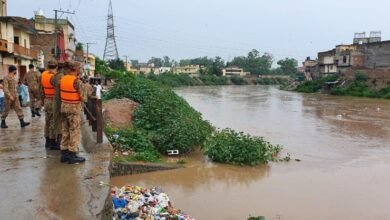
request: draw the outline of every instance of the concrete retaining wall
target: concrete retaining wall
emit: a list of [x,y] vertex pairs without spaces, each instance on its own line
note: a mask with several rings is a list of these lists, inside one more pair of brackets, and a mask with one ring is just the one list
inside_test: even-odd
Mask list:
[[89,202],[92,208],[89,211],[93,217],[93,219],[112,220],[112,205],[110,192],[111,190],[109,186],[100,186],[98,182],[102,181],[105,183],[110,183],[110,176],[112,160],[112,147],[106,136],[103,133],[103,144],[97,144],[96,133],[92,132],[92,128],[88,125],[88,121],[84,118],[84,114],[81,127],[82,135],[82,143],[85,150],[89,153],[90,163],[92,167],[89,175],[95,178],[85,183],[88,187],[91,194],[90,196],[91,200]]
[[144,164],[136,163],[114,163],[112,167],[112,170],[111,174],[113,177],[118,176],[132,175],[150,172],[160,171],[176,169],[182,168],[185,166],[179,165],[174,165],[158,164],[148,163]]

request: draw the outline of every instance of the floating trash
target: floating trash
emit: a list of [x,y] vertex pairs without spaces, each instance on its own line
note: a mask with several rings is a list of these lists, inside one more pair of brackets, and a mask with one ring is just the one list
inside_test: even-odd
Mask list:
[[136,186],[127,185],[120,188],[114,187],[111,191],[113,207],[114,211],[114,219],[121,220],[194,220],[196,219],[181,212],[180,210],[174,209],[168,196],[161,188],[157,187],[150,189],[146,189]]

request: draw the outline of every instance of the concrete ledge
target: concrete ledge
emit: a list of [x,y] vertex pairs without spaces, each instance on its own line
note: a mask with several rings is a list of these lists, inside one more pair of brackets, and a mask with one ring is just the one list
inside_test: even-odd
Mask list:
[[143,164],[137,163],[113,163],[111,174],[113,177],[118,176],[132,175],[150,172],[154,172],[159,171],[177,169],[184,168],[184,166],[183,165],[179,165],[173,164],[172,165],[168,164],[161,164],[147,163]]
[[82,143],[86,151],[89,153],[90,157],[91,163],[94,168],[90,170],[89,176],[93,177],[97,177],[94,181],[85,183],[90,185],[86,187],[90,188],[90,208],[89,213],[91,213],[91,218],[96,219],[102,219],[107,220],[112,219],[112,204],[110,194],[110,186],[99,186],[99,181],[103,181],[105,183],[110,183],[110,174],[112,161],[112,147],[106,136],[103,134],[103,144],[97,144],[96,133],[92,132],[92,128],[88,124],[88,123],[83,114],[81,127],[82,135]]

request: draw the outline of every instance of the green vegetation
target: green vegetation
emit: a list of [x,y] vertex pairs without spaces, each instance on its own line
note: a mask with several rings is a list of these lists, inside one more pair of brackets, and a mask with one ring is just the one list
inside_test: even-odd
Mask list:
[[108,136],[110,141],[114,148],[120,152],[131,152],[131,155],[121,158],[129,162],[133,161],[156,162],[161,162],[161,157],[159,153],[150,141],[146,133],[141,130],[134,129],[118,130],[113,130],[106,127],[106,133]]
[[232,58],[234,59],[229,63],[228,62],[227,66],[236,66],[244,69],[244,71],[249,72],[252,74],[257,75],[264,74],[270,74],[273,61],[273,59],[272,55],[267,53],[261,54],[258,50],[254,49],[249,52],[247,56],[241,56]]
[[157,75],[151,74],[146,77],[149,79],[158,82],[162,84],[170,87],[193,86],[199,86],[203,85],[207,86],[220,85],[247,85],[248,83],[243,77],[237,76],[230,77],[219,76],[208,74],[203,74],[198,77],[192,77],[188,74],[184,74],[162,73],[164,74]]
[[183,153],[189,152],[196,146],[201,146],[207,137],[211,133],[212,129],[210,124],[202,119],[201,114],[193,109],[184,99],[178,96],[170,89],[157,83],[142,77],[133,77],[124,77],[117,81],[116,85],[107,94],[106,99],[119,98],[125,97],[133,100],[141,104],[135,113],[135,119],[134,124],[135,128],[143,133],[143,135],[159,152],[164,154],[167,150],[176,149]]
[[389,99],[390,97],[390,83],[385,87],[379,90],[375,90],[371,89],[370,88],[367,83],[368,78],[366,74],[361,72],[357,72],[355,75],[355,80],[347,86],[346,87],[338,86],[332,89],[331,92],[332,95],[347,95],[360,97],[379,98],[384,98]]
[[288,81],[287,79],[281,78],[275,77],[277,78],[257,78],[256,80],[256,84],[259,85],[282,85],[287,83]]
[[267,142],[263,138],[257,137],[252,137],[248,135],[241,132],[239,133],[234,131],[230,129],[226,129],[214,132],[214,134],[206,141],[205,146],[205,154],[209,156],[213,161],[217,162],[233,164],[242,166],[247,165],[254,166],[262,163],[266,163],[273,160],[274,156],[280,152],[282,148],[278,145],[274,146]]
[[322,89],[323,84],[326,82],[332,82],[337,80],[338,78],[338,76],[336,74],[335,76],[331,76],[325,77],[319,80],[307,81],[304,82],[298,86],[296,90],[297,92],[308,93],[313,93],[317,92]]
[[[191,151],[196,147],[201,146],[205,146],[205,153],[213,160],[217,162],[241,165],[255,165],[268,162],[280,151],[281,147],[272,145],[262,139],[263,138],[253,137],[227,129],[220,131],[216,131],[208,122],[203,120],[200,113],[194,110],[185,100],[174,93],[170,88],[141,76],[128,75],[120,78],[112,89],[105,95],[105,99],[121,98],[125,97],[140,103],[140,107],[135,112],[134,128],[121,130],[114,130],[106,127],[106,132],[115,149],[120,152],[130,152],[130,154],[125,156],[115,157],[114,160],[120,162],[138,161],[153,162],[161,162],[161,154],[165,154],[167,150],[178,150],[182,153],[186,153]],[[181,160],[177,163],[185,163],[185,160]]]
[[257,216],[259,217],[249,217],[248,220],[266,220],[266,218],[262,216]]
[[239,76],[232,76],[230,79],[231,82],[235,85],[247,85],[248,83],[248,81],[247,81],[243,78]]

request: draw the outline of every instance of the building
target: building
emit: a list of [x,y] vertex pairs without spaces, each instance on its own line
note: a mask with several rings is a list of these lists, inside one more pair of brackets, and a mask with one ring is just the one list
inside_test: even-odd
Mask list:
[[335,49],[327,51],[318,53],[318,61],[319,73],[322,75],[326,75],[338,73],[338,67],[335,59],[336,55],[336,49]]
[[158,67],[160,68],[155,68],[154,73],[154,74],[159,75],[159,74],[168,73],[172,71],[172,68],[170,67]]
[[[35,64],[38,59],[39,52],[31,48],[31,36],[35,34],[35,29],[31,21],[25,18],[19,17],[4,16],[0,18],[0,55],[1,53],[0,62],[1,62],[0,69],[3,78],[8,72],[8,65],[15,65],[18,69],[18,78],[22,78],[27,71],[28,65],[32,63]],[[6,14],[4,11],[1,13]],[[6,1],[2,1],[3,4]]]
[[226,76],[243,76],[250,75],[250,73],[246,72],[241,68],[235,67],[227,67],[229,68],[224,68],[222,71],[223,74],[221,75]]
[[95,77],[95,73],[96,57],[95,55],[89,53],[87,58],[87,54],[84,54],[84,70],[85,74],[89,77]]
[[56,23],[55,19],[51,18],[46,18],[42,10],[37,10],[35,14],[33,21],[37,32],[35,37],[32,42],[35,48],[41,48],[45,57],[45,62],[46,66],[49,60],[54,59],[61,61],[73,60],[75,55],[76,47],[77,40],[75,36],[75,29],[73,25],[69,20],[65,19],[57,19],[57,32],[55,31],[56,29],[55,25]]
[[199,74],[201,70],[203,67],[200,65],[189,65],[187,66],[178,66],[173,68],[173,73],[178,74],[188,74],[192,75]]
[[381,35],[381,31],[371,31],[369,37],[366,37],[366,32],[356,33],[355,34],[353,42],[353,44],[364,44],[380,42],[382,41]]
[[313,60],[309,57],[307,57],[305,61],[303,63],[303,72],[305,76],[306,80],[311,80],[319,78],[319,76],[318,71],[319,73],[318,66],[318,62],[317,60]]
[[0,16],[7,16],[7,1],[5,0],[0,0]]

